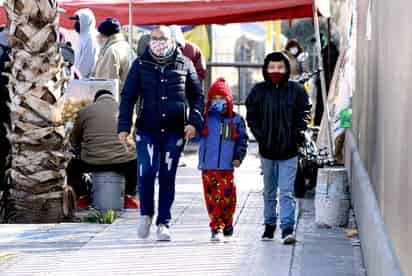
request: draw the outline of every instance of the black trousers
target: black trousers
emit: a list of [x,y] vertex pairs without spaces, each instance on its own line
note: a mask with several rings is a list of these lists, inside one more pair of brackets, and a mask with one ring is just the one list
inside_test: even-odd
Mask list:
[[137,187],[137,163],[136,159],[125,163],[116,164],[100,165],[95,165],[89,164],[79,159],[72,159],[69,164],[66,170],[67,174],[67,180],[68,184],[73,188],[75,192],[78,197],[86,195],[89,195],[88,183],[84,180],[83,175],[85,173],[110,171],[117,172],[124,175],[126,184],[125,185],[125,194],[135,196]]

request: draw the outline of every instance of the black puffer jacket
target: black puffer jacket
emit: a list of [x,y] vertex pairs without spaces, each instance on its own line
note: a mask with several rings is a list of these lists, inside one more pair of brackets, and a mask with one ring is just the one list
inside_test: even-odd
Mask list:
[[[275,86],[269,79],[267,75],[267,67],[270,61],[279,59],[279,52],[275,57],[273,52],[266,57],[263,69],[263,73],[265,81],[257,84],[253,87],[246,101],[247,113],[247,122],[259,145],[259,152],[264,158],[274,160],[285,160],[295,157],[298,153],[298,144],[301,139],[301,132],[306,129],[310,116],[310,107],[309,98],[303,87],[298,83],[286,80],[278,86]],[[288,74],[290,71],[289,61],[283,54],[282,59],[286,62]]]
[[[160,133],[165,133],[169,131],[183,131],[185,124],[190,124],[194,126],[200,131],[203,126],[204,98],[199,80],[193,64],[190,60],[182,55],[180,50],[176,50],[173,59],[169,62],[163,65],[156,63],[147,49],[144,55],[135,60],[130,70],[123,89],[121,93],[121,100],[118,127],[118,132],[126,131],[130,132],[134,107],[138,100],[138,112],[137,129]],[[187,119],[187,110],[189,107],[189,115]]]

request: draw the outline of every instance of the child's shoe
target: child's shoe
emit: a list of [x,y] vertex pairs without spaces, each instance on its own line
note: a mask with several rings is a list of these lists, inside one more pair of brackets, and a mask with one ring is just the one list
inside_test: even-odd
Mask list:
[[234,230],[233,225],[227,225],[229,226],[225,226],[223,230],[223,234],[225,237],[229,237],[233,236],[233,234]]
[[221,231],[219,230],[213,230],[211,233],[211,241],[217,242],[222,240],[223,239],[223,235]]

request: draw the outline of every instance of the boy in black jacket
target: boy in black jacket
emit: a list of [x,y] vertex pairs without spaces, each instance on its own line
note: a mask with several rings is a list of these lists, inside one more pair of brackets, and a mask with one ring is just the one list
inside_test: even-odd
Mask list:
[[264,217],[265,229],[262,239],[267,240],[273,239],[277,221],[276,212],[277,198],[276,198],[278,186],[280,191],[280,227],[282,231],[282,239],[285,244],[295,243],[294,231],[295,217],[294,183],[296,175],[298,156],[298,146],[303,140],[303,132],[306,128],[310,117],[310,105],[308,96],[303,87],[297,83],[289,81],[290,71],[290,64],[286,54],[279,52],[275,52],[268,55],[265,59],[263,70],[264,81],[255,85],[252,89],[246,101],[247,113],[247,122],[259,145],[259,152],[262,157],[264,181]]

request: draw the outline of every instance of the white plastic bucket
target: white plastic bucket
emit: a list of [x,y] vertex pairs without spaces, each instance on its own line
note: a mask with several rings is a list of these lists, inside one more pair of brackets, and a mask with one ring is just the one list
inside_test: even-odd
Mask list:
[[323,227],[343,227],[347,225],[349,220],[350,198],[348,179],[346,168],[325,168],[319,169],[318,174],[315,198],[315,221],[318,226]]
[[125,187],[125,181],[124,176],[118,173],[114,172],[93,172],[92,175],[92,206],[97,209],[102,210],[112,209],[115,210],[119,210],[123,209],[124,205]]

